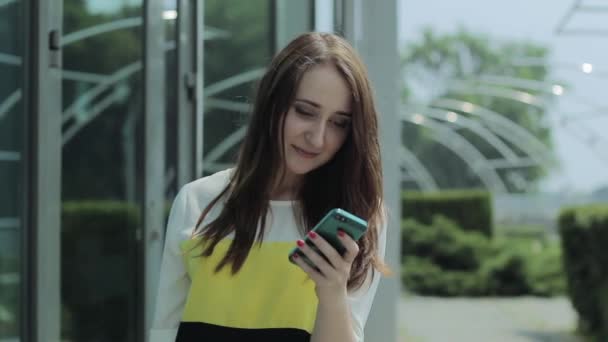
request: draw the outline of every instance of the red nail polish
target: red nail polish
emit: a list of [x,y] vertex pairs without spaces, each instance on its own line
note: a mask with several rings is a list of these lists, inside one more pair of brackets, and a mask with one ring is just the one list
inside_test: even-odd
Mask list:
[[304,241],[300,240],[297,240],[297,244],[299,247],[303,247],[305,245]]
[[340,230],[338,230],[338,234],[340,237],[344,237],[345,235],[344,231]]
[[315,232],[311,231],[308,233],[309,237],[313,239],[317,237],[317,234]]

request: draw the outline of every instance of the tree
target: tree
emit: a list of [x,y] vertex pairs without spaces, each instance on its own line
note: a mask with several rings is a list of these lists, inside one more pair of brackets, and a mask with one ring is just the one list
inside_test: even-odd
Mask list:
[[[143,105],[143,67],[129,76],[114,84],[80,109],[81,115],[63,124],[65,131],[80,118],[89,116],[90,108],[116,94],[115,100],[96,117],[79,129],[72,139],[63,146],[63,173],[69,181],[62,182],[62,195],[64,200],[89,199],[131,199],[128,194],[138,192],[126,190],[134,186],[130,179],[137,181],[142,177],[127,177],[127,173],[137,172],[142,163]],[[272,1],[209,0],[205,2],[204,81],[206,87],[238,74],[266,66],[273,52]],[[143,27],[138,26],[108,32],[75,42],[63,47],[63,69],[109,76],[126,67],[133,67],[134,63],[143,63]],[[64,34],[127,18],[142,18],[142,4],[126,6],[117,11],[109,13],[90,13],[84,0],[71,0],[64,3]],[[206,153],[240,126],[247,115],[236,111],[207,107],[205,111],[204,149]],[[175,75],[175,49],[166,53],[167,69],[167,117],[175,116],[175,82],[182,82],[184,78]],[[230,88],[213,95],[214,99],[247,103],[253,88],[254,80]],[[90,83],[68,80],[63,81],[64,108],[81,100],[82,94],[93,87]],[[167,132],[168,164],[175,165],[175,130],[171,128]],[[175,39],[175,22],[167,21],[167,41]],[[221,161],[230,162],[236,146]],[[127,166],[125,160],[134,157],[134,167]],[[129,138],[130,147],[125,145],[125,136]],[[171,125],[176,121],[170,118],[166,124]],[[134,128],[127,130],[127,124],[132,124]],[[126,151],[134,149],[130,157]]]
[[[79,128],[73,137],[63,147],[62,170],[63,177],[62,188],[62,200],[93,199],[127,199],[127,188],[134,185],[128,183],[125,173],[138,171],[128,169],[125,164],[125,135],[132,136],[135,157],[141,155],[141,137],[143,106],[143,73],[141,68],[107,87],[93,98],[85,95],[99,84],[63,79],[63,112],[69,107],[79,103],[68,115],[75,114],[63,123],[64,134],[83,120],[91,120]],[[141,26],[106,32],[79,40],[63,47],[63,70],[89,73],[108,77],[127,66],[132,68],[143,63],[143,35]],[[64,36],[77,31],[127,18],[141,18],[142,10],[140,5],[126,6],[116,12],[108,13],[90,13],[84,0],[71,0],[65,2],[63,15],[64,29]],[[92,117],[93,107],[109,99],[113,100],[97,116]],[[125,124],[128,121],[134,122],[134,134],[126,133]]]
[[[272,15],[272,1],[209,0],[205,2],[205,28],[211,32],[219,32],[219,36],[205,40],[204,51],[205,72],[204,77],[205,88],[226,79],[249,71],[266,67],[271,58],[274,51],[274,32],[271,24],[274,19]],[[205,155],[246,122],[249,114],[229,109],[208,107],[205,110],[204,150]],[[256,79],[226,89],[212,96],[213,99],[242,103],[251,103]],[[230,151],[221,157],[220,161],[229,163],[233,161],[239,144],[236,144]]]
[[[440,109],[454,112],[450,120],[430,120],[446,127],[457,127],[450,122],[460,117],[480,120],[454,108],[438,105],[440,99],[458,100],[481,106],[499,114],[527,131],[544,145],[544,150],[550,152],[543,155],[544,164],[502,168],[495,170],[507,191],[520,192],[531,189],[553,163],[551,151],[551,133],[546,118],[551,99],[551,85],[546,82],[549,74],[548,49],[535,43],[516,41],[500,43],[483,35],[469,32],[461,28],[457,33],[440,35],[427,28],[423,31],[420,39],[406,45],[402,58],[403,90],[402,94],[403,114],[409,114]],[[419,125],[407,123],[403,125],[402,138],[403,144],[415,154],[433,177],[440,188],[463,188],[484,186],[473,168],[447,148],[434,142],[433,135],[442,133]],[[500,151],[471,129],[460,127],[455,131],[466,139],[488,160],[500,160],[505,158]],[[516,140],[499,138],[518,158],[529,161],[530,154]],[[536,99],[540,104],[533,105],[498,96],[492,96],[487,93],[514,94],[529,102]],[[533,65],[523,65],[517,61],[534,59],[537,63]],[[504,131],[507,136],[513,132]],[[412,187],[407,182],[404,187]]]

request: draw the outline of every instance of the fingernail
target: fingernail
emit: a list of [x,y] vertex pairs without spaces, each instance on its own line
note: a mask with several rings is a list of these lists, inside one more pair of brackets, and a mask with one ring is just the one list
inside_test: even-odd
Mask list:
[[303,247],[305,244],[303,240],[297,240],[297,244],[299,247]]
[[309,237],[313,239],[317,237],[317,234],[315,232],[311,231],[308,233]]
[[339,229],[337,234],[341,237],[344,237],[345,234],[344,231],[340,230]]

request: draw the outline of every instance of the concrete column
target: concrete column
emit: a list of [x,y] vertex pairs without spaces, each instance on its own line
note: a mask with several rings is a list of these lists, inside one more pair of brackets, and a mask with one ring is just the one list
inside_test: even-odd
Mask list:
[[392,156],[398,155],[400,143],[400,129],[401,125],[398,115],[399,92],[398,81],[399,60],[397,34],[397,0],[370,1],[356,0],[343,0],[343,29],[345,37],[350,40],[362,57],[367,66],[373,87],[376,103],[380,116],[381,151],[383,160],[384,186],[385,200],[389,213],[387,250],[385,259],[395,274],[381,281],[366,327],[365,336],[366,341],[398,341],[398,305],[400,297],[400,177],[398,160]]

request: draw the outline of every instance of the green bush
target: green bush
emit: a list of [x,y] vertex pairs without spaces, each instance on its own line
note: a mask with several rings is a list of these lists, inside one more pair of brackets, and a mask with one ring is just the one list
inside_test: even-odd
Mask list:
[[[77,276],[81,284],[88,281],[92,284],[98,284],[109,276],[116,274],[119,281],[125,281],[132,276],[132,272],[126,269],[127,265],[124,261],[137,259],[137,253],[134,248],[137,242],[136,237],[140,222],[139,208],[135,205],[126,202],[110,201],[85,201],[81,202],[67,202],[62,205],[62,266],[62,270],[70,271],[65,276]],[[91,296],[82,297],[77,300],[95,299],[98,289],[90,288]],[[111,287],[116,291],[120,292],[125,287],[117,285]],[[89,269],[90,264],[98,268],[94,270]],[[105,275],[103,271],[111,272]],[[75,268],[81,272],[74,272]],[[121,277],[116,273],[122,273]],[[116,263],[117,259],[122,261]]]
[[520,237],[525,238],[533,238],[537,239],[544,240],[547,235],[547,229],[544,225],[534,224],[518,224],[516,225],[499,225],[494,227],[494,236]]
[[133,336],[123,336],[134,323],[130,318],[136,312],[138,303],[137,274],[135,270],[140,260],[137,250],[137,230],[140,224],[138,207],[124,202],[96,201],[86,202],[64,203],[62,210],[62,259],[61,271],[64,324],[62,329],[72,331],[68,334],[78,340],[130,340]]
[[404,256],[419,256],[424,258],[439,266],[444,270],[463,271],[475,270],[479,268],[483,256],[491,252],[484,236],[476,232],[465,233],[452,221],[440,215],[436,215],[429,226],[412,219],[405,220],[403,223],[402,236],[402,252]]
[[501,251],[493,257],[487,260],[480,271],[484,279],[486,279],[486,292],[489,294],[503,296],[512,296],[523,295],[531,293],[531,287],[526,276],[526,260],[524,255],[509,251]]
[[407,290],[423,295],[442,296],[477,296],[485,294],[485,279],[481,279],[478,272],[445,270],[436,264],[424,258],[413,256],[409,256],[403,264],[402,275],[402,281]]
[[608,252],[605,248],[608,244],[608,205],[592,205],[581,207],[563,209],[559,216],[559,228],[562,243],[564,263],[567,276],[568,292],[574,307],[578,311],[582,328],[593,335],[597,335],[602,340],[608,340]]
[[468,231],[475,231],[480,232],[488,237],[492,236],[493,230],[492,224],[493,220],[492,205],[491,195],[487,192],[474,190],[459,190],[457,191],[445,191],[434,193],[410,192],[404,192],[402,195],[402,215],[404,219],[412,218],[423,224],[431,224],[434,215],[440,214],[454,221],[460,227]]
[[19,259],[0,253],[0,337],[11,336],[19,336],[20,306],[19,304],[20,296],[20,281],[19,277],[20,265]]
[[539,296],[549,296],[557,294],[566,294],[567,291],[566,278],[562,260],[562,250],[559,241],[553,241],[546,244],[542,250],[533,253],[528,259],[528,269],[527,274],[531,287],[531,294]]
[[489,295],[498,296],[531,295],[547,296],[565,293],[565,282],[561,265],[560,245],[535,238],[523,237],[503,237],[491,239],[477,232],[463,231],[452,221],[437,214],[429,225],[422,224],[412,219],[404,220],[402,224],[402,257],[403,263],[402,280],[406,289],[424,295],[455,296],[476,296]]
[[529,294],[540,296],[548,296],[566,293],[566,284],[565,273],[563,267],[561,246],[559,241],[554,239],[548,239],[536,230],[528,234],[524,233],[523,228],[516,229],[514,234],[510,233],[496,238],[493,242],[496,249],[504,252],[521,256],[525,261],[525,272],[529,287]]

